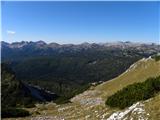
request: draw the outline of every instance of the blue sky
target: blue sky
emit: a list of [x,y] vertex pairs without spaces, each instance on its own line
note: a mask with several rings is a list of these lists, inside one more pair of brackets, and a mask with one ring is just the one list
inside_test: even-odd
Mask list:
[[2,8],[2,15],[1,13],[2,21],[2,40],[9,42],[20,41],[34,41],[43,40],[47,42],[56,42],[62,44],[67,43],[71,43],[78,44],[84,42],[96,43],[105,42],[124,41],[158,43],[159,41],[159,22],[160,10],[157,8],[160,7],[160,2],[112,2],[64,2],[58,2],[54,1],[46,2],[34,2],[30,1],[26,2],[2,2],[1,6]]

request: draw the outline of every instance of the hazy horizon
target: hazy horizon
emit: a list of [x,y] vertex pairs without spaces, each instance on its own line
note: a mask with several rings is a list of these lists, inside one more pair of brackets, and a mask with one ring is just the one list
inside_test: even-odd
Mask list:
[[44,1],[39,2],[37,1],[32,2],[30,1],[17,1],[13,2],[5,1],[1,1],[2,13],[2,40],[11,43],[11,42],[30,41],[37,41],[42,40],[48,43],[54,42],[61,44],[78,44],[86,42],[91,43],[104,43],[121,41],[125,42],[126,41],[142,43],[155,43],[159,44],[159,13],[158,9],[160,5],[160,2],[140,2],[134,1],[130,2],[126,1],[121,2],[117,1],[106,1],[100,2],[96,1],[92,2],[83,1],[79,2],[74,1],[70,2]]
[[10,44],[18,42],[18,43],[23,42],[29,42],[27,43],[32,42],[40,42],[41,41],[47,44],[56,43],[60,45],[70,44],[77,45],[87,43],[92,44],[96,43],[94,44],[99,44],[112,43],[122,43],[120,42],[124,43],[129,42],[127,43],[140,44],[153,44],[160,45],[158,41],[158,43],[150,42],[142,42],[128,41],[115,41],[101,42],[87,42],[87,41],[79,43],[66,43],[52,42],[53,41],[47,42],[43,40],[27,41],[10,41],[12,42],[4,41],[3,40],[0,42],[5,42]]

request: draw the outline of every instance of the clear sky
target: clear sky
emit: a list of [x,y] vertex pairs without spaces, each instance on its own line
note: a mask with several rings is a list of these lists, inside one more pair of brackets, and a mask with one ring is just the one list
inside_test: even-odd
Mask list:
[[46,2],[34,2],[30,1],[26,2],[5,2],[3,1],[1,5],[2,9],[2,15],[1,13],[2,21],[2,40],[7,42],[22,41],[34,41],[43,40],[47,42],[55,42],[63,44],[66,43],[72,43],[76,44],[84,42],[94,42],[98,43],[103,42],[126,41],[139,42],[150,42],[159,43],[159,22],[160,12],[159,8],[160,6],[160,2],[97,2],[58,2],[54,1]]

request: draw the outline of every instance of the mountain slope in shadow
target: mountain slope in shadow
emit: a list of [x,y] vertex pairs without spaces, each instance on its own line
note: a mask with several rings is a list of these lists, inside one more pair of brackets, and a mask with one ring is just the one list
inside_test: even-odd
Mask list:
[[2,64],[1,66],[2,76],[1,82],[2,94],[1,99],[2,97],[2,106],[7,107],[25,106],[33,104],[38,101],[41,102],[50,101],[56,99],[58,97],[55,93],[51,93],[48,91],[43,90],[45,89],[40,88],[30,85],[27,84],[17,79],[14,73],[6,64]]

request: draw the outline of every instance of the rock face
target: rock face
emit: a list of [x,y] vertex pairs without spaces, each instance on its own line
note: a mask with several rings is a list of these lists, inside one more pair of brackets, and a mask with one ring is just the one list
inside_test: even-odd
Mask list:
[[[112,114],[107,120],[123,120],[130,119],[131,120],[137,118],[135,119],[142,120],[140,119],[145,120],[149,119],[148,118],[147,116],[149,116],[149,113],[146,113],[145,109],[144,108],[144,104],[143,104],[139,102],[136,103],[127,109],[123,111],[119,111]],[[137,116],[133,116],[136,114],[137,114]],[[127,115],[130,114],[130,116]]]
[[83,105],[86,106],[90,105],[91,106],[95,106],[99,105],[104,104],[105,100],[104,102],[101,97],[97,97],[102,93],[99,91],[93,90],[90,90],[86,91],[82,94],[78,95],[71,99],[71,102],[77,102],[83,106]]

